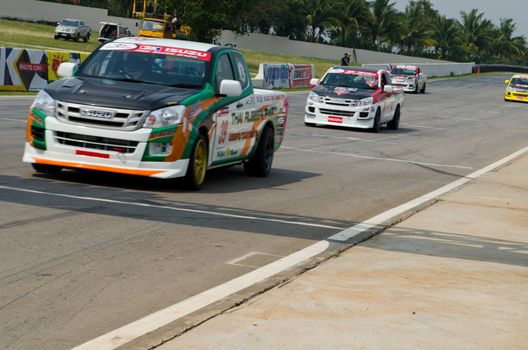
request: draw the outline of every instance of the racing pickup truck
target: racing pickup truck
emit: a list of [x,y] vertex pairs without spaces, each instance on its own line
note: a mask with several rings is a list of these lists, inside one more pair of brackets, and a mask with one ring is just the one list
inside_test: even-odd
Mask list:
[[402,86],[405,92],[421,93],[425,93],[426,89],[427,81],[427,76],[423,74],[418,66],[414,65],[397,65],[393,67],[391,72],[392,78],[392,85],[397,86]]
[[308,96],[305,109],[305,125],[310,127],[318,125],[316,124],[368,129],[374,132],[379,132],[381,124],[386,124],[389,129],[398,129],[401,111],[405,98],[403,90],[392,86],[389,72],[385,70],[378,70],[362,67],[339,66],[330,68],[320,80],[313,78],[310,82],[314,87]]
[[274,154],[281,144],[284,136],[288,105],[287,95],[279,92],[253,89],[246,63],[242,54],[236,49],[203,43],[166,39],[129,37],[103,44],[80,65],[66,62],[59,65],[58,74],[62,79],[52,83],[38,93],[30,108],[23,161],[31,164],[37,172],[56,174],[64,168],[93,170],[161,178],[182,178],[188,189],[199,189],[204,182],[207,169],[242,164],[247,175],[265,177],[270,173]]

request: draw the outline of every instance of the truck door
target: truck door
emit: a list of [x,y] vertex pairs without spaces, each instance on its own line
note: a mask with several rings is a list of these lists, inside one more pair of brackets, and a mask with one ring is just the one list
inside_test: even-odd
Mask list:
[[[246,86],[241,96],[233,97],[223,97],[217,102],[213,119],[216,123],[216,130],[214,139],[214,143],[211,148],[211,162],[215,165],[232,162],[242,157],[242,153],[244,149],[248,120],[245,116],[246,111],[251,111],[254,107],[254,99],[252,107],[250,99],[254,96],[244,97],[246,92],[252,88],[248,81]],[[237,80],[237,74],[235,74],[233,58],[228,53],[224,53],[217,57],[214,78],[215,89],[219,89],[221,81],[225,79],[232,80]]]
[[387,93],[383,91],[386,85],[390,85],[391,83],[389,76],[385,71],[380,74],[381,90],[382,88],[380,99],[381,97],[382,112],[381,121],[384,122],[391,120],[393,116],[393,93]]

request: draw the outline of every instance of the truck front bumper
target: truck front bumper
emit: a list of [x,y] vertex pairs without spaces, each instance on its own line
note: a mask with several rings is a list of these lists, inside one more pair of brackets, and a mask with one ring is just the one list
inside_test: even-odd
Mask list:
[[[31,163],[53,165],[66,168],[86,169],[134,175],[146,176],[160,178],[172,178],[185,176],[189,161],[188,159],[182,159],[170,162],[154,161],[142,161],[150,134],[150,129],[141,129],[134,131],[119,131],[91,128],[58,122],[55,118],[47,118],[45,134],[46,149],[39,149],[26,141],[23,158],[24,162]],[[97,137],[108,139],[125,140],[134,141],[135,147],[126,152],[103,149],[98,149],[89,141],[71,141],[66,144],[60,135],[69,135],[70,139],[75,135]],[[93,145],[90,147],[84,147],[82,142]]]
[[308,104],[305,109],[305,123],[340,126],[356,128],[369,129],[373,127],[374,123],[375,112],[376,110],[374,105],[361,107],[348,107],[330,106],[317,103]]

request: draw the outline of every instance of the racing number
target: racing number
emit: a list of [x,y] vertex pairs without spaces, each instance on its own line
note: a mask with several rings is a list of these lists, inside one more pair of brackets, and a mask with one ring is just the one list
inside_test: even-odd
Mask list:
[[228,126],[228,121],[229,120],[225,119],[221,122],[220,129],[220,134],[219,138],[218,145],[223,145],[225,144],[227,140]]

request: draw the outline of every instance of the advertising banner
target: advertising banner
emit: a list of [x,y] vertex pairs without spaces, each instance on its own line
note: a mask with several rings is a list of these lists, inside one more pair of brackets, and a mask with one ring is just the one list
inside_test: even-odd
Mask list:
[[37,91],[45,87],[48,81],[47,57],[44,50],[37,50],[13,48],[0,48],[0,90],[17,91]]
[[289,79],[289,64],[263,64],[263,72],[264,88],[270,89],[277,88],[288,88],[290,84]]
[[48,69],[48,82],[52,82],[58,80],[59,78],[57,75],[57,70],[60,64],[64,62],[68,62],[80,64],[89,54],[83,53],[63,51],[57,51],[47,50],[48,64],[47,71]]
[[314,70],[314,65],[308,64],[289,64],[289,71],[290,88],[305,88],[310,87],[310,80],[315,77]]

